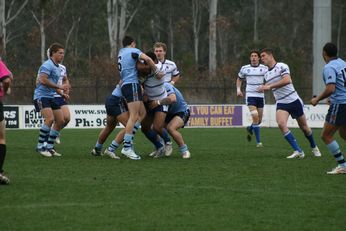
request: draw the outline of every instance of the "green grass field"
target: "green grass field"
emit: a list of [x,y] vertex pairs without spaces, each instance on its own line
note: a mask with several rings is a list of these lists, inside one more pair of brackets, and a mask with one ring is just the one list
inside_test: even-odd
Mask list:
[[[176,145],[173,156],[161,159],[152,159],[143,154],[152,152],[152,148],[139,131],[135,140],[136,150],[142,153],[143,160],[133,161],[128,159],[114,160],[104,157],[94,157],[89,154],[95,143],[99,130],[64,130],[62,136],[62,144],[56,146],[57,150],[65,155],[61,158],[44,158],[34,151],[39,130],[21,130],[7,131],[8,155],[4,167],[11,179],[11,186],[0,186],[0,230],[188,230],[345,230],[344,222],[346,215],[346,176],[339,175],[335,176],[326,175],[326,171],[337,165],[319,138],[320,130],[315,129],[315,136],[323,156],[320,158],[312,157],[308,142],[299,130],[293,130],[296,137],[306,153],[306,158],[290,160],[285,158],[291,151],[278,129],[262,129],[264,148],[258,149],[254,144],[246,142],[244,129],[233,128],[229,129],[183,129],[183,133],[192,155],[192,159],[184,161],[178,154]],[[345,142],[339,139],[342,149],[346,152]]]

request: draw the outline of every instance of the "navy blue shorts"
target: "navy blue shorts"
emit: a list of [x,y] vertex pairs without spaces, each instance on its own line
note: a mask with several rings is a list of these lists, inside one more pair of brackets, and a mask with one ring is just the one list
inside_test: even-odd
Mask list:
[[330,124],[341,126],[346,125],[346,104],[331,104],[328,110],[325,121]]
[[183,128],[187,123],[189,119],[190,115],[190,111],[188,108],[187,110],[183,112],[179,112],[174,114],[167,114],[165,121],[166,124],[168,124],[173,118],[177,116],[181,118],[183,120],[184,124],[182,127]]
[[67,103],[63,97],[53,97],[55,98],[55,102],[61,107],[62,106],[67,105]]
[[263,108],[264,106],[264,98],[260,97],[247,97],[246,102],[248,107],[249,106],[254,106],[258,108]]
[[150,101],[147,103],[145,105],[148,117],[149,116],[154,116],[156,112],[162,112],[167,113],[168,111],[168,105],[159,105],[156,107],[152,109],[149,108],[149,102],[152,102]]
[[137,101],[142,101],[143,98],[142,93],[141,87],[140,84],[136,83],[128,83],[130,84],[126,84],[121,87],[121,91],[123,96],[126,100],[127,103],[129,103]]
[[276,111],[277,110],[282,110],[286,111],[290,114],[293,119],[297,119],[298,118],[304,114],[304,106],[300,99],[298,99],[292,102],[287,104],[281,103],[277,103]]
[[105,104],[106,111],[107,115],[116,117],[123,113],[128,111],[127,105],[124,99],[113,95],[112,95],[108,97],[107,98]]
[[51,108],[53,110],[59,110],[60,108],[60,107],[56,101],[55,98],[50,98],[42,97],[42,98],[34,100],[35,111],[40,112],[42,109],[47,108]]

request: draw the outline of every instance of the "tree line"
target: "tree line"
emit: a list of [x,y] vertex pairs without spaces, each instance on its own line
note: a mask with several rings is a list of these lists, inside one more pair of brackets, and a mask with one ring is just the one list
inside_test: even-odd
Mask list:
[[[101,1],[85,0],[0,0],[0,43],[2,58],[14,72],[15,78],[14,87],[15,95],[7,99],[8,103],[30,104],[38,68],[45,59],[46,50],[51,43],[58,42],[65,46],[65,56],[64,63],[67,67],[72,84],[71,103],[103,103],[105,96],[109,94],[119,78],[115,63],[117,52],[121,47],[121,39],[127,33],[136,39],[137,47],[145,51],[150,50],[154,42],[159,41],[165,42],[168,47],[167,58],[176,62],[182,74],[182,80],[178,85],[191,103],[242,103],[235,95],[235,81],[240,67],[248,62],[248,51],[272,46],[278,59],[289,64],[296,87],[303,99],[309,99],[312,89],[312,60],[313,0],[302,1],[296,0],[175,0],[105,0]],[[344,28],[345,4],[342,0],[333,0],[333,41],[339,44],[341,57],[346,57],[346,32]],[[268,95],[269,102],[273,99]]]

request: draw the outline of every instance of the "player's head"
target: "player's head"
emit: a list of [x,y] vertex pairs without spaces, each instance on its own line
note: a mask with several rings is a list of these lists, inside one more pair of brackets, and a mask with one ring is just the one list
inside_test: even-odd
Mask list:
[[157,56],[158,60],[162,61],[163,59],[164,61],[165,57],[167,51],[167,47],[165,43],[161,42],[156,42],[153,47],[155,55]]
[[136,43],[135,45],[135,40],[130,36],[125,36],[122,41],[123,47],[132,46],[130,47],[135,47]]
[[332,58],[333,58],[337,57],[338,51],[338,49],[336,45],[330,42],[329,42],[324,45],[322,54],[324,59],[326,62]]
[[261,60],[264,65],[269,66],[274,62],[275,62],[274,56],[273,54],[273,50],[270,48],[265,48],[261,50],[260,55]]
[[49,52],[49,57],[53,59],[55,62],[60,63],[61,63],[64,57],[64,49],[63,45],[62,45],[58,43],[55,43],[51,44],[48,50]]
[[150,51],[149,51],[145,53],[148,57],[150,57],[154,62],[155,63],[159,62],[158,61],[158,60],[154,52]]
[[250,53],[250,61],[252,66],[258,66],[260,61],[260,54],[258,50],[251,50]]

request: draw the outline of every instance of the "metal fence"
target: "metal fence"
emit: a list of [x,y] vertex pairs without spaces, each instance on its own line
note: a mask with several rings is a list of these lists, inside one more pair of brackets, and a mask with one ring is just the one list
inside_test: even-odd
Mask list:
[[[176,86],[183,94],[188,103],[193,104],[244,104],[245,99],[236,96],[236,89],[234,81],[232,81],[225,79],[221,79],[218,82],[205,80],[195,81],[182,81]],[[103,104],[107,96],[110,95],[117,82],[107,81],[104,79],[84,79],[80,78],[72,81],[72,87],[69,104]],[[29,80],[25,81],[15,82],[12,88],[12,95],[5,98],[4,104],[14,104],[21,105],[32,104],[32,101],[35,84],[34,80]],[[312,95],[312,86],[296,86],[296,90],[305,103],[308,103]],[[266,92],[265,97],[267,104],[274,104],[275,101],[271,92]]]

